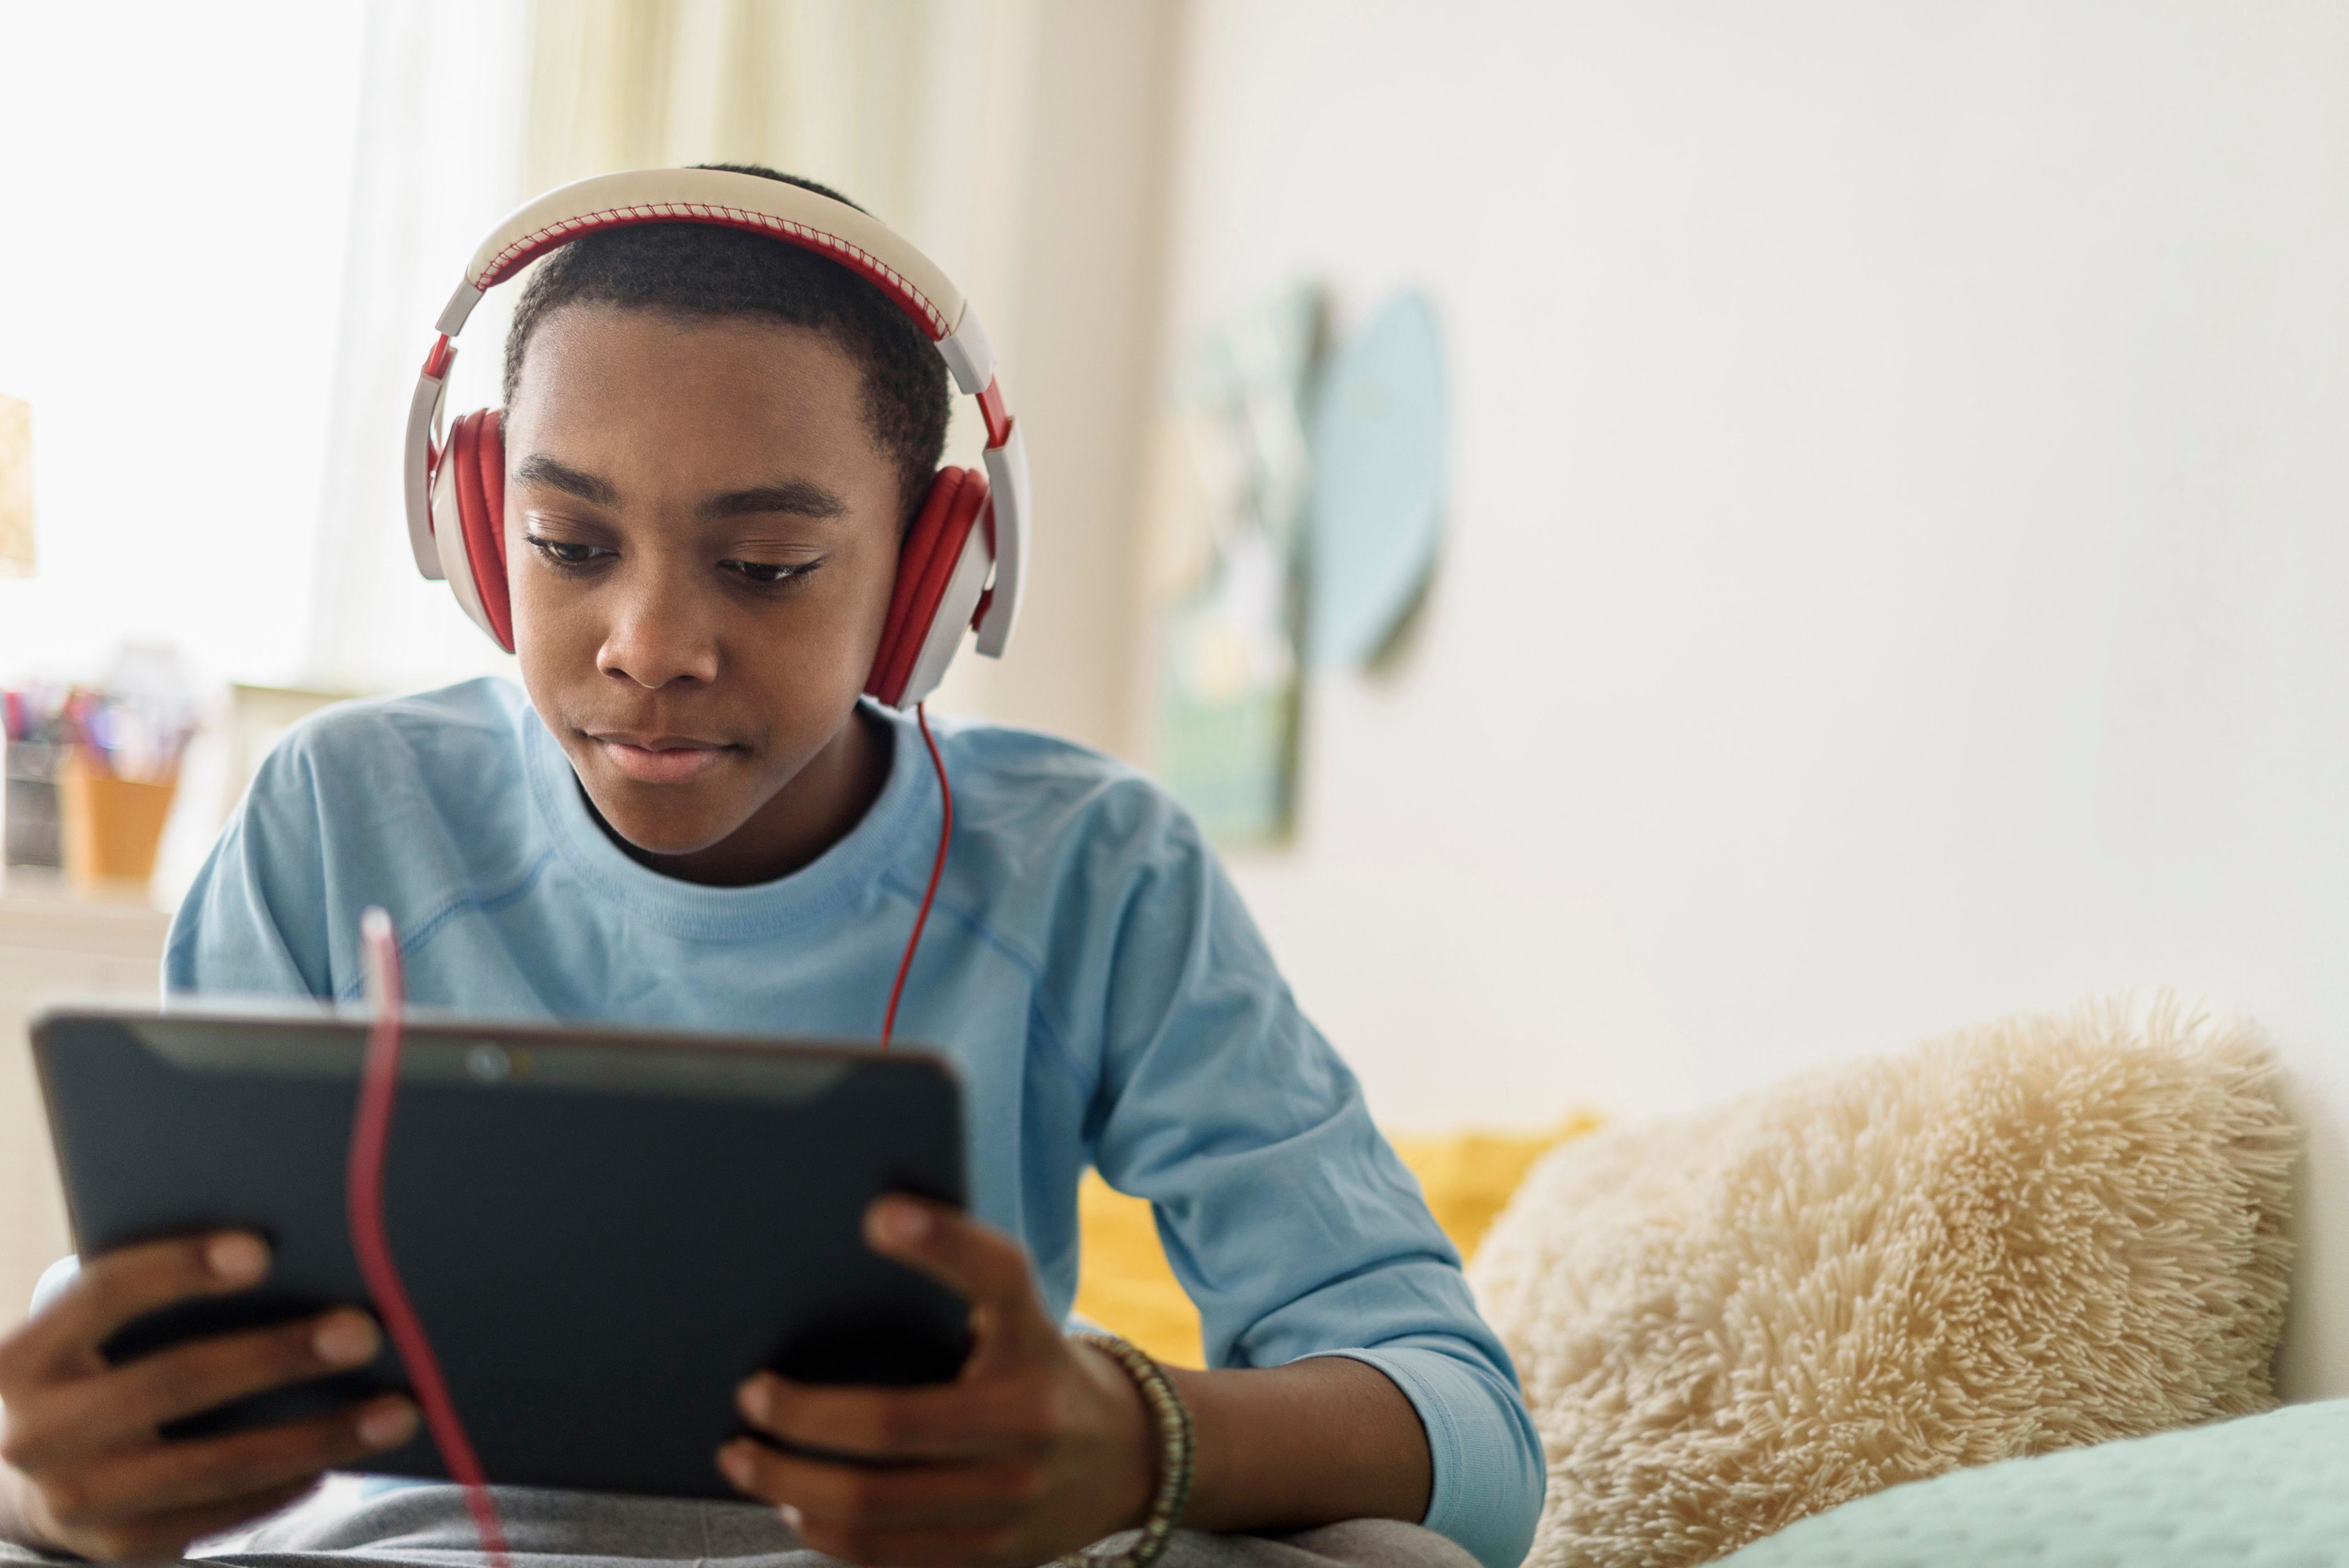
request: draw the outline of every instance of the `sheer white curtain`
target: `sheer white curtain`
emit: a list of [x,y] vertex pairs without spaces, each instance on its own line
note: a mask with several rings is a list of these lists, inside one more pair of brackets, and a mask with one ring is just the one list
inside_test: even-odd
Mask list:
[[[367,0],[362,61],[361,99],[335,379],[328,390],[327,459],[321,496],[317,615],[310,642],[309,683],[353,691],[410,688],[502,668],[510,662],[452,612],[445,588],[418,577],[406,539],[398,455],[409,400],[437,316],[478,239],[523,197],[529,29],[527,0]],[[450,394],[452,411],[494,401],[502,301],[493,295],[469,325]]]
[[530,170],[533,185],[549,185],[613,168],[710,161],[759,161],[841,185],[908,231],[924,227],[932,187],[956,173],[926,145],[929,128],[966,116],[979,84],[955,67],[985,13],[983,6],[909,0],[873,5],[845,0],[542,0],[535,16]]
[[1015,222],[1030,163],[1029,122],[1041,12],[1035,0],[538,0],[533,18],[528,174],[534,190],[613,169],[702,161],[756,161],[834,185],[908,236],[976,295],[990,273],[1016,271],[1023,226]]

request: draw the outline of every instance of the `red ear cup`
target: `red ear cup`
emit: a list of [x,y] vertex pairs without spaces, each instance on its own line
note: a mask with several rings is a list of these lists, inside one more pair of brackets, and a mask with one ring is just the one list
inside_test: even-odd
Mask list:
[[467,559],[475,588],[494,640],[507,652],[514,651],[508,575],[504,557],[502,521],[505,472],[501,411],[492,408],[462,416],[451,430],[442,462],[450,466]]
[[864,691],[878,701],[895,707],[902,697],[975,522],[986,506],[988,486],[976,470],[948,467],[939,470],[904,540],[890,608]]

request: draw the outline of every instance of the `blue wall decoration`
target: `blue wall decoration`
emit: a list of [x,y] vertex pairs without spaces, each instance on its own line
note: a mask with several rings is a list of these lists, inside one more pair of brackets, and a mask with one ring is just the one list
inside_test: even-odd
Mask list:
[[1342,341],[1324,369],[1313,408],[1311,447],[1314,477],[1307,514],[1309,557],[1309,646],[1311,664],[1322,668],[1367,664],[1385,648],[1420,597],[1435,565],[1444,514],[1447,448],[1446,393],[1439,321],[1432,303],[1420,292],[1407,291],[1390,298],[1363,326]]

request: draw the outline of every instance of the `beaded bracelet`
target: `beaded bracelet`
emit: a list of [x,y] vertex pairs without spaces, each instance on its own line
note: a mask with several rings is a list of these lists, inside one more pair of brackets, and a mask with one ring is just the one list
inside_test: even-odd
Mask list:
[[1070,1337],[1102,1350],[1134,1381],[1155,1424],[1159,1438],[1155,1489],[1135,1543],[1119,1552],[1101,1552],[1093,1545],[1058,1558],[1061,1568],[1147,1568],[1164,1552],[1187,1503],[1195,1470],[1195,1435],[1190,1413],[1161,1366],[1143,1352],[1121,1336],[1090,1328],[1071,1331]]

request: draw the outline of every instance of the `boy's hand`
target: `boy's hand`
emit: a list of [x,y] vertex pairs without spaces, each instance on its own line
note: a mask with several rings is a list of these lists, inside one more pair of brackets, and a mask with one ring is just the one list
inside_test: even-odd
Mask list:
[[365,1364],[377,1353],[378,1331],[364,1313],[344,1308],[302,1321],[186,1343],[114,1366],[98,1348],[121,1327],[151,1311],[197,1296],[227,1294],[254,1285],[267,1272],[267,1249],[254,1236],[226,1233],[135,1245],[95,1259],[48,1308],[0,1341],[0,1532],[23,1544],[105,1561],[177,1559],[190,1542],[264,1515],[302,1494],[326,1470],[400,1445],[414,1433],[417,1411],[404,1397],[387,1396],[316,1418],[201,1439],[165,1440],[158,1428],[250,1395]]
[[1141,1395],[1121,1366],[1099,1351],[1064,1338],[1034,1294],[1026,1255],[1018,1243],[945,1206],[897,1196],[878,1200],[867,1214],[866,1237],[877,1251],[933,1274],[969,1300],[973,1351],[955,1383],[911,1388],[810,1386],[762,1372],[742,1384],[737,1403],[749,1425],[790,1445],[847,1455],[864,1463],[831,1461],[740,1438],[719,1449],[719,1469],[743,1491],[781,1506],[809,1545],[837,1558],[887,1568],[987,1568],[1042,1561],[1141,1522],[1154,1488],[1154,1440]]

